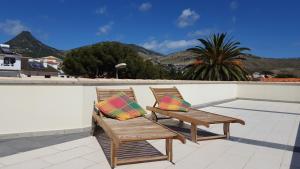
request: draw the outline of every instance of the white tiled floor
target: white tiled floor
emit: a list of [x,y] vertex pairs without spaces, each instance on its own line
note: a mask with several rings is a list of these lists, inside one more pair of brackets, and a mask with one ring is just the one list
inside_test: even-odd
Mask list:
[[[161,168],[176,169],[250,169],[300,169],[300,152],[293,152],[294,146],[300,147],[300,133],[299,129],[300,115],[300,104],[242,100],[239,100],[203,109],[217,113],[241,118],[246,121],[246,125],[242,126],[238,124],[231,125],[231,140],[215,140],[200,142],[196,144],[189,141],[184,145],[177,141],[174,142],[174,165],[167,161],[152,162],[119,166],[116,168],[123,169],[157,169]],[[0,158],[0,169],[99,169],[109,169],[110,166],[102,150],[94,136],[81,139],[31,151],[10,156]],[[164,141],[151,141],[150,143],[157,149],[164,152]],[[222,126],[216,125],[206,130],[219,133],[222,131]]]

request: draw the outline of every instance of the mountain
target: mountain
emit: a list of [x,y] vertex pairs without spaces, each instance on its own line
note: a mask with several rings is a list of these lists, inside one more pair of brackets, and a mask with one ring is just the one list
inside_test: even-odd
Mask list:
[[147,49],[143,47],[139,46],[135,44],[124,44],[128,46],[134,50],[142,57],[148,59],[158,59],[165,56],[165,55],[162,54],[154,51],[152,50]]
[[187,65],[193,62],[194,60],[194,54],[192,52],[188,51],[179,51],[181,52],[177,52],[166,55],[168,56],[162,57],[159,59],[160,63],[165,64],[183,65]]
[[166,56],[158,52],[144,48],[144,47],[134,44],[129,44],[117,41],[102,41],[104,42],[99,42],[94,44],[82,46],[81,47],[70,49],[72,50],[64,51],[67,53],[69,51],[78,49],[84,47],[89,47],[95,45],[104,43],[108,42],[115,43],[121,45],[126,46],[134,50],[138,55],[147,60],[150,59],[154,61],[158,61],[161,58]]
[[[24,31],[22,32],[12,39],[6,42],[5,43],[10,45],[12,50],[15,52],[22,54],[23,56],[36,58],[40,57],[51,56],[62,57],[70,50],[66,51],[62,51],[49,46],[43,43],[37,39],[28,31]],[[156,61],[161,57],[165,56],[164,55],[160,53],[150,50],[134,44],[129,44],[118,42],[114,42],[126,46],[127,46],[131,48],[138,53],[138,55],[144,58],[145,59],[150,59]],[[85,45],[87,46],[81,46],[83,47],[87,47],[92,45]],[[104,42],[99,42],[102,43]]]
[[15,37],[7,42],[5,43],[10,45],[12,50],[15,52],[22,54],[23,56],[36,58],[39,57],[52,56],[61,57],[63,54],[63,52],[59,50],[52,47],[46,45],[40,41],[35,38],[31,33],[27,31],[23,31]]
[[[292,74],[300,77],[300,58],[267,58],[255,56],[251,55],[246,57],[245,65],[247,70],[252,73],[254,72],[271,71],[277,74]],[[50,56],[63,57],[67,51],[62,51],[49,46],[36,39],[31,33],[27,31],[23,31],[15,37],[7,42],[6,43],[10,45],[13,51],[21,54],[28,57],[39,57]],[[148,60],[149,59],[156,63],[167,64],[172,64],[180,66],[184,66],[189,64],[194,61],[194,54],[189,51],[182,51],[165,55],[145,48],[134,44],[129,44],[118,42],[114,42],[122,45],[127,46],[131,48],[138,53],[138,55]]]
[[247,59],[245,62],[245,66],[249,72],[255,72],[270,71],[276,74],[292,74],[298,77],[300,77],[300,58],[268,58],[253,56],[249,56],[245,59]]
[[[251,56],[246,56],[245,65],[246,69],[251,73],[255,72],[270,71],[276,74],[292,74],[298,77],[300,77],[300,58],[266,58],[257,56],[249,55]],[[181,51],[179,52],[173,53],[159,59],[161,64],[171,64],[180,66],[184,66],[189,64],[193,62],[195,57],[194,58],[195,55],[189,51]]]

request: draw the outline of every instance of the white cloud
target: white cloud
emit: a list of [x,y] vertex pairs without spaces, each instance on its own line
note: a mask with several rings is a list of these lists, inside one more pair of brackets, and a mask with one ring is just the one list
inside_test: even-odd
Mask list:
[[160,46],[159,42],[156,41],[156,40],[152,40],[148,42],[146,42],[143,44],[141,45],[145,48],[151,50],[156,50],[161,47],[158,46]]
[[177,26],[181,28],[182,28],[193,25],[200,17],[200,15],[194,11],[189,8],[188,9],[184,9],[179,17],[178,16],[177,22]]
[[97,14],[102,15],[106,13],[107,13],[107,9],[106,6],[103,6],[99,8],[94,12]]
[[143,12],[150,10],[152,8],[152,4],[148,2],[144,2],[146,3],[142,3],[139,7],[138,9]]
[[19,20],[12,20],[8,19],[3,22],[0,22],[0,31],[6,34],[11,35],[16,35],[23,31],[28,30],[29,30],[29,28],[22,24],[23,23]]
[[237,9],[239,6],[238,2],[236,1],[231,1],[230,4],[230,9],[233,10]]
[[187,35],[190,37],[193,37],[206,36],[211,34],[217,31],[215,30],[217,29],[206,28],[204,29],[198,30],[191,32],[190,31]]
[[114,22],[110,22],[110,23],[103,25],[99,27],[97,32],[96,35],[98,35],[98,36],[107,34],[111,31],[113,23]]
[[154,50],[161,52],[166,52],[183,49],[194,46],[198,43],[197,42],[196,40],[168,40],[160,41],[160,42],[156,40],[150,40],[150,41],[143,43],[142,46],[147,49]]

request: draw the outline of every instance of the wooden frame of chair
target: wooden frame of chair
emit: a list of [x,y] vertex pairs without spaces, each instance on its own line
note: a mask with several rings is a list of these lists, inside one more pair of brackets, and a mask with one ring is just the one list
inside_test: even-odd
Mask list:
[[[152,107],[148,106],[147,105],[147,110],[151,111],[152,113],[152,118],[154,121],[158,121],[159,119],[156,114],[157,113],[161,114],[170,118],[174,118],[179,120],[180,124],[184,123],[182,122],[187,122],[191,124],[190,133],[192,141],[195,142],[205,140],[225,138],[229,139],[230,135],[230,123],[239,123],[245,126],[245,122],[243,120],[231,117],[221,115],[200,110],[194,109],[190,109],[190,111],[188,112],[169,111],[160,109],[157,106],[160,99],[166,94],[174,95],[175,96],[179,98],[183,99],[182,95],[181,94],[176,87],[170,88],[154,88],[150,87],[151,90],[156,100],[153,106]],[[197,127],[198,125],[202,125],[208,127],[212,124],[221,124],[219,123],[223,124],[223,135],[219,135],[200,137],[197,134]]]
[[[141,117],[133,122],[134,125],[130,125],[130,120],[126,121],[122,121],[114,120],[108,118],[102,115],[101,113],[94,104],[94,109],[92,117],[93,117],[93,129],[96,124],[100,126],[111,140],[111,154],[110,161],[112,169],[118,165],[144,162],[162,160],[167,160],[172,162],[173,158],[173,152],[172,145],[173,139],[177,139],[184,143],[186,142],[185,137],[178,133],[169,129],[162,125],[145,118],[146,117]],[[117,159],[117,152],[121,145],[128,142],[133,142],[151,140],[155,140],[158,139],[165,139],[166,145],[166,155],[156,156],[137,157],[133,159]],[[123,92],[132,99],[136,101],[136,98],[132,88],[128,89],[102,89],[96,88],[97,96],[97,100],[100,101],[104,100],[109,97],[120,92]],[[118,131],[115,127],[119,124],[122,126],[123,130],[130,129],[136,125],[140,125],[141,129],[144,125],[148,125],[147,128],[151,128],[155,129],[151,135],[151,130],[145,130],[146,134],[144,135],[138,132],[144,132],[142,131],[134,131],[128,134],[118,135]],[[114,121],[113,125],[110,125],[109,121]],[[159,129],[162,132],[159,135]],[[135,132],[138,135],[134,136]],[[138,122],[141,121],[141,123]]]

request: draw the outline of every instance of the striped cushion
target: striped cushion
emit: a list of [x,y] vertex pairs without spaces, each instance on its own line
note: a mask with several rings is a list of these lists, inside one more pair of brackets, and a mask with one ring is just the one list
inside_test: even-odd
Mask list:
[[136,102],[128,97],[125,93],[121,92],[117,94],[116,94],[105,100],[100,102],[96,105],[101,112],[106,116],[120,120],[126,120],[134,118],[145,115],[146,113],[142,107]]
[[159,108],[163,110],[180,111],[186,112],[190,110],[191,104],[184,100],[172,95],[165,95],[160,99],[158,107]]

